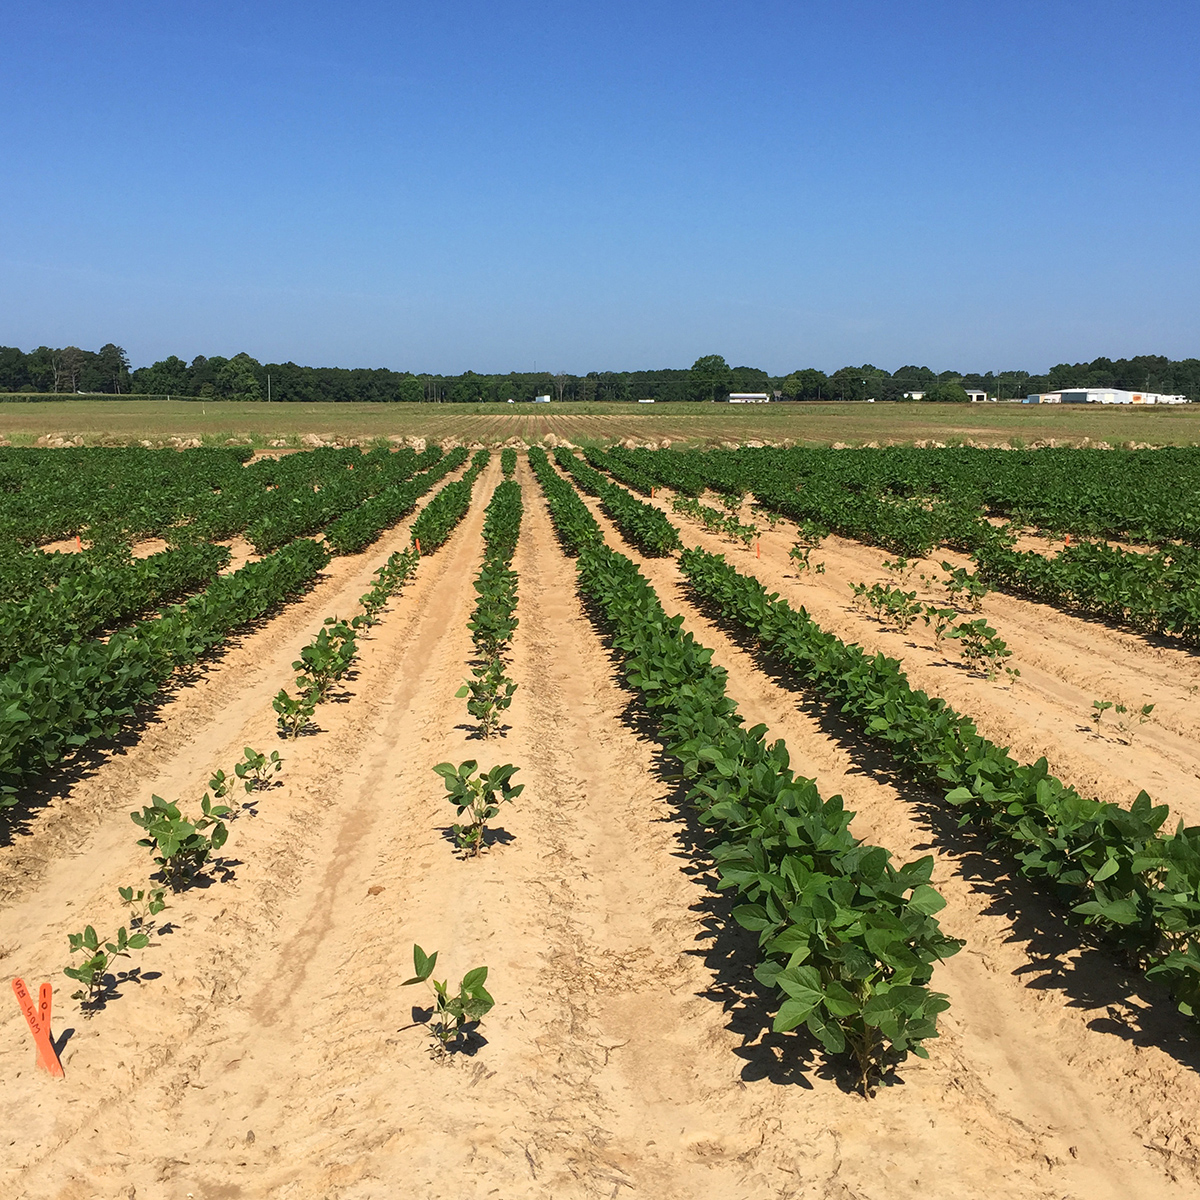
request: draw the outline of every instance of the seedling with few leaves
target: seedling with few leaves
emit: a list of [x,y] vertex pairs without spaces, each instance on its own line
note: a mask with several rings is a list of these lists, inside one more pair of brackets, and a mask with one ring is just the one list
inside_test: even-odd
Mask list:
[[464,1049],[483,1018],[494,1006],[495,1002],[484,986],[488,973],[486,965],[466,972],[453,996],[449,990],[449,981],[436,981],[432,976],[439,952],[427,956],[419,945],[413,944],[414,975],[401,986],[428,983],[433,990],[435,1003],[429,1022],[429,1032],[435,1043],[435,1052],[441,1061],[456,1050]]
[[942,561],[941,566],[947,577],[943,582],[947,593],[952,602],[959,604],[960,608],[965,604],[973,611],[980,611],[983,598],[990,590],[987,584],[976,575],[969,572],[964,567],[954,568],[950,563]]
[[131,819],[148,834],[137,843],[150,848],[166,882],[176,892],[193,878],[213,853],[226,843],[228,831],[223,819],[231,812],[227,806],[213,804],[211,797],[206,793],[201,802],[201,816],[191,820],[182,816],[179,806],[155,795],[150,806],[144,806],[142,813],[132,812]]
[[128,958],[131,950],[141,949],[149,945],[149,936],[141,931],[130,935],[124,925],[119,929],[114,941],[101,940],[93,926],[88,925],[82,933],[72,933],[68,935],[71,955],[82,953],[85,957],[77,963],[63,969],[65,975],[81,984],[80,989],[72,993],[72,998],[80,1001],[84,1014],[90,1017],[102,1003],[108,986],[107,976],[110,967],[119,958]]
[[935,639],[935,644],[939,651],[950,627],[957,614],[954,609],[946,608],[940,608],[934,605],[926,605],[922,618],[927,626],[932,626]]
[[501,713],[510,706],[517,687],[515,683],[504,674],[504,662],[497,658],[472,668],[472,679],[465,682],[456,693],[457,698],[468,697],[467,712],[479,722],[480,737],[488,738],[499,732]]
[[135,892],[133,887],[122,887],[118,888],[122,901],[130,908],[130,917],[129,928],[139,932],[145,932],[150,918],[160,913],[166,906],[163,889],[140,889]]
[[501,803],[513,801],[523,790],[524,784],[513,786],[509,781],[519,768],[509,764],[493,767],[487,774],[476,775],[478,763],[474,760],[467,760],[456,767],[448,762],[439,764],[432,769],[444,779],[449,801],[456,806],[456,815],[461,819],[465,813],[468,819],[452,825],[452,833],[456,846],[470,856],[477,856],[485,844],[487,823],[498,815]]
[[299,695],[293,698],[284,688],[273,699],[272,705],[277,714],[277,725],[284,736],[290,739],[296,738],[310,726],[315,712],[316,703],[310,691],[301,691]]
[[[972,669],[983,675],[989,680],[994,679],[1005,658],[1011,657],[1011,651],[983,617],[954,626],[946,633],[947,637],[958,641],[962,659]],[[1018,669],[1005,667],[1006,672],[1012,679],[1019,675]]]
[[283,760],[277,750],[269,756],[246,745],[243,760],[234,766],[235,774],[243,782],[245,793],[268,789],[273,783],[272,776],[282,771]]
[[1138,707],[1116,704],[1114,711],[1118,718],[1118,729],[1120,737],[1128,744],[1132,743],[1135,727],[1144,725],[1151,717],[1155,705],[1151,703]]

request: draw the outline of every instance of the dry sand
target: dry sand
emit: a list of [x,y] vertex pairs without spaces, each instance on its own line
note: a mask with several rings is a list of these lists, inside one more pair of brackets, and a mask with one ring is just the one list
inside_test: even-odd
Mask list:
[[[35,1200],[472,1197],[836,1198],[840,1200],[1196,1197],[1196,1045],[1168,1005],[1064,928],[1059,916],[938,819],[929,797],[887,778],[786,684],[687,602],[672,561],[641,563],[662,597],[716,653],[745,716],[788,740],[795,767],[858,810],[855,830],[906,857],[934,851],[946,927],[969,945],[934,976],[954,1003],[929,1061],[904,1064],[900,1083],[867,1102],[800,1037],[775,1037],[748,976],[753,942],[733,925],[662,755],[578,596],[538,490],[522,461],[526,516],[515,564],[521,578],[512,674],[520,684],[502,741],[473,741],[456,690],[471,650],[467,628],[485,504],[500,476],[494,459],[463,525],[396,599],[369,638],[343,696],[319,710],[321,732],[290,744],[276,741],[269,697],[290,680],[290,662],[328,614],[349,615],[377,565],[408,540],[402,525],[363,555],[335,560],[313,592],[240,640],[164,706],[125,751],[69,778],[0,850],[0,961],[8,974],[56,981],[55,1037],[66,1038],[63,1082],[34,1071],[32,1048],[14,1003],[0,1009],[0,1071],[7,1103],[0,1124],[0,1196]],[[1067,779],[1125,794],[1136,777],[1181,807],[1191,731],[1190,658],[1007,600],[1004,616],[1046,622],[1045,638],[1019,653],[1024,677],[1012,695],[943,664],[916,639],[904,654],[993,733],[1044,748]],[[127,814],[152,794],[198,798],[214,768],[229,770],[246,744],[283,751],[283,780],[231,826],[228,878],[172,898],[169,931],[134,960],[141,973],[95,1018],[80,1019],[62,977],[68,931],[120,922],[116,887],[145,881],[150,864]],[[487,1044],[444,1065],[431,1060],[411,1011],[425,996],[403,987],[416,940],[452,975],[486,962],[497,1005],[483,1026]],[[518,764],[526,792],[497,820],[505,835],[478,861],[460,861],[444,834],[452,813],[432,765],[466,758]],[[1076,699],[1097,678],[1133,682],[1139,663],[1163,699],[1164,721],[1123,750],[1076,731]],[[748,565],[865,638],[872,624],[847,611],[833,560],[818,588],[790,579],[782,529]],[[846,544],[847,572],[867,570],[874,554]]]

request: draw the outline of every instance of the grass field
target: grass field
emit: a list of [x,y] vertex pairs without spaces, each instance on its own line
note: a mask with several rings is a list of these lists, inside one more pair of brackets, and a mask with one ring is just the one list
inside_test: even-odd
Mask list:
[[146,440],[156,444],[177,436],[220,445],[231,438],[263,445],[282,439],[292,445],[305,435],[353,439],[413,435],[494,445],[514,437],[534,442],[551,433],[577,443],[632,438],[642,441],[667,439],[698,445],[754,440],[852,444],[925,441],[1027,444],[1050,441],[1077,444],[1086,439],[1115,445],[1188,445],[1200,442],[1200,407],[1127,410],[1114,407],[995,405],[956,406],[830,403],[778,404],[741,408],[709,404],[665,404],[651,407],[622,404],[487,405],[241,403],[123,399],[0,402],[0,434],[14,444],[35,444],[41,436],[80,438],[86,444]]

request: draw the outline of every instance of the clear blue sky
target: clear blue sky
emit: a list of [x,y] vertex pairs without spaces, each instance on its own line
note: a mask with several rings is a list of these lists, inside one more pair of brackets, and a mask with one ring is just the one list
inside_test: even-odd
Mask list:
[[449,372],[685,366],[706,352],[775,372],[867,362],[979,371],[1139,353],[1200,356],[1200,5],[1194,0],[746,0],[384,3],[68,2],[5,5],[0,206],[0,344],[123,344],[137,366],[168,355],[252,353],[257,359]]

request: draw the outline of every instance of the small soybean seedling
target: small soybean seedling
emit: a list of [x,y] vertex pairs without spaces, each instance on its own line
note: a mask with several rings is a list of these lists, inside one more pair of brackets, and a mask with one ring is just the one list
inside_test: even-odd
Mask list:
[[444,779],[450,802],[455,805],[459,818],[466,814],[469,820],[452,825],[452,832],[456,847],[473,857],[479,854],[485,843],[487,822],[498,815],[500,803],[513,801],[523,790],[524,784],[513,786],[509,782],[518,769],[510,764],[494,767],[486,774],[476,776],[477,764],[476,760],[467,760],[456,767],[448,762],[439,764],[432,769]]
[[269,756],[246,745],[243,760],[234,766],[235,774],[243,782],[246,793],[268,789],[273,781],[271,777],[281,771],[283,762],[277,750]]
[[480,737],[489,738],[500,731],[501,713],[510,706],[517,687],[515,683],[504,674],[504,663],[498,658],[472,668],[472,679],[465,682],[456,693],[456,698],[470,697],[467,704],[468,713],[479,721]]
[[940,608],[935,605],[926,605],[924,612],[923,619],[926,625],[932,625],[936,647],[940,650],[951,624],[957,615],[954,609]]
[[1092,703],[1092,709],[1091,718],[1095,723],[1097,735],[1100,733],[1102,718],[1104,713],[1114,707],[1114,702],[1109,700],[1094,700]]
[[290,739],[296,738],[311,725],[316,705],[315,699],[310,691],[302,691],[295,699],[283,688],[273,699],[272,705],[277,714],[277,725],[284,736]]
[[178,806],[156,795],[152,796],[152,804],[144,807],[141,813],[131,812],[131,819],[148,834],[137,843],[156,852],[154,859],[172,890],[177,891],[195,876],[213,852],[225,844],[229,833],[223,821],[231,811],[226,805],[214,805],[207,793],[201,801],[202,816],[191,820],[183,817]]
[[461,981],[455,996],[449,993],[448,981],[438,981],[431,978],[439,952],[427,956],[419,945],[414,944],[413,951],[415,976],[404,982],[403,987],[428,982],[434,991],[435,1006],[429,1022],[429,1032],[435,1043],[435,1052],[442,1061],[453,1051],[463,1049],[483,1018],[493,1007],[495,1002],[484,986],[489,969],[485,966],[468,971]]
[[150,889],[134,891],[133,887],[122,887],[118,889],[122,900],[130,909],[130,918],[129,927],[139,932],[145,932],[150,918],[159,914],[166,906],[163,889]]
[[120,928],[114,941],[100,940],[93,926],[88,925],[82,933],[68,934],[71,955],[83,952],[85,958],[78,964],[64,968],[64,974],[82,985],[71,997],[80,1001],[84,1014],[90,1017],[99,1006],[106,990],[106,978],[109,968],[117,958],[129,957],[129,951],[143,948],[149,944],[149,935],[139,932],[130,935],[124,926]]

